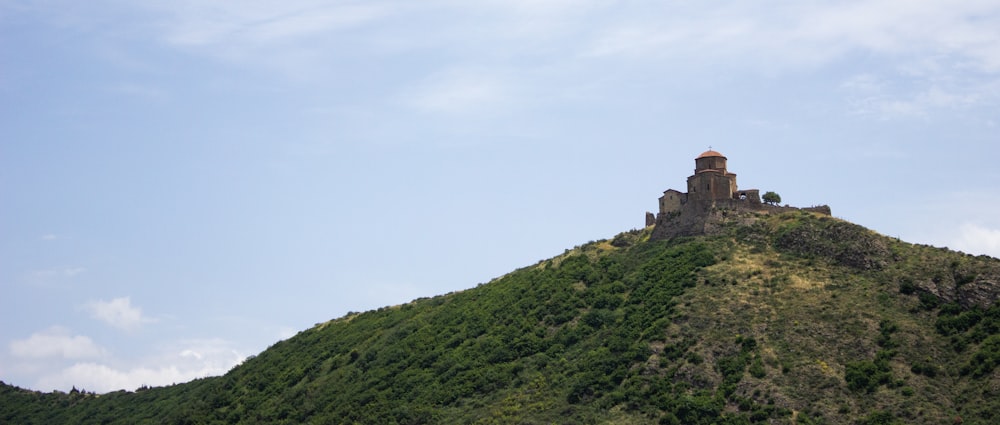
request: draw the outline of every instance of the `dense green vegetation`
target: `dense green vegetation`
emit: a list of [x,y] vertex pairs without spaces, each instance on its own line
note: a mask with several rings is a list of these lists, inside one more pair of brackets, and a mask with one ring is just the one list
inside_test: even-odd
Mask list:
[[1000,305],[944,294],[942,288],[996,282],[997,260],[899,242],[839,220],[802,213],[758,217],[754,225],[734,225],[714,236],[649,242],[648,231],[625,232],[608,241],[592,242],[472,289],[334,319],[280,342],[223,376],[168,387],[98,395],[75,392],[43,394],[0,385],[0,423],[354,423],[387,424],[454,423],[495,424],[521,423],[724,424],[769,423],[988,423],[1000,414]]

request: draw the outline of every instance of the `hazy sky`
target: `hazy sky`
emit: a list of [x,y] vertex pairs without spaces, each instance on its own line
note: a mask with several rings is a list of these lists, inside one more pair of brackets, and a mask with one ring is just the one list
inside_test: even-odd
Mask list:
[[664,189],[684,187],[697,155],[710,146],[726,155],[742,189],[776,190],[791,205],[830,204],[834,215],[905,240],[1000,257],[1000,19],[1000,2],[988,1],[663,1],[538,0],[416,1],[0,0],[0,381],[40,390],[79,388],[102,391],[168,384],[225,372],[245,357],[316,323],[360,311],[469,288],[577,245],[641,226]]

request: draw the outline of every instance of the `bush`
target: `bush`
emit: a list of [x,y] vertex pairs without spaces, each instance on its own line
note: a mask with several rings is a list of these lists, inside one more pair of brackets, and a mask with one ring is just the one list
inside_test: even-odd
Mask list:
[[911,278],[905,276],[899,284],[899,293],[906,295],[910,295],[917,291],[917,286],[913,282]]
[[891,379],[891,375],[887,362],[879,361],[858,361],[847,363],[845,367],[845,380],[850,390],[859,391],[863,390],[869,393],[874,392],[876,388],[880,385],[888,383]]
[[760,357],[756,357],[749,367],[749,373],[754,377],[759,379],[765,377],[766,375],[763,362],[761,361]]
[[988,375],[1000,364],[1000,335],[992,335],[984,341],[979,350],[972,356],[967,365],[962,368],[961,373],[965,375],[971,374],[973,377],[978,378]]
[[932,378],[936,376],[939,371],[938,366],[934,365],[931,359],[927,359],[926,361],[919,361],[914,363],[911,367],[911,371],[915,374],[926,376]]
[[898,423],[895,418],[891,413],[884,411],[877,411],[868,415],[862,422],[862,424],[867,425],[890,425]]

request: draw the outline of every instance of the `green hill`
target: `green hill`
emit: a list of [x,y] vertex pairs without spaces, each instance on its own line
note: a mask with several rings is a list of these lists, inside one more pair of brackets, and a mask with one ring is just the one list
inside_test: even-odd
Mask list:
[[168,387],[105,394],[39,393],[0,385],[0,423],[316,423],[412,424],[431,423],[509,424],[674,424],[800,423],[804,424],[989,423],[1000,414],[1000,260],[901,242],[834,218],[801,212],[734,220],[714,235],[649,241],[649,228],[584,245],[472,289],[348,316],[317,325],[273,346],[224,375]]

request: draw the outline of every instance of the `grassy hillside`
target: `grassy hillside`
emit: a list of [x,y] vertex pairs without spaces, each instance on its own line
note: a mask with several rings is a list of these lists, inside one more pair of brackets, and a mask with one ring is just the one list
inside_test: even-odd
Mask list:
[[714,236],[650,242],[648,230],[623,233],[610,240],[589,243],[476,288],[340,318],[316,326],[275,345],[223,376],[169,387],[107,394],[43,394],[0,385],[0,423],[472,423],[476,424],[545,423],[693,424],[798,423],[987,423],[1000,412],[1000,306],[996,302],[1000,279],[1000,260],[904,243],[836,219],[801,213],[761,216],[751,225],[733,225]]

